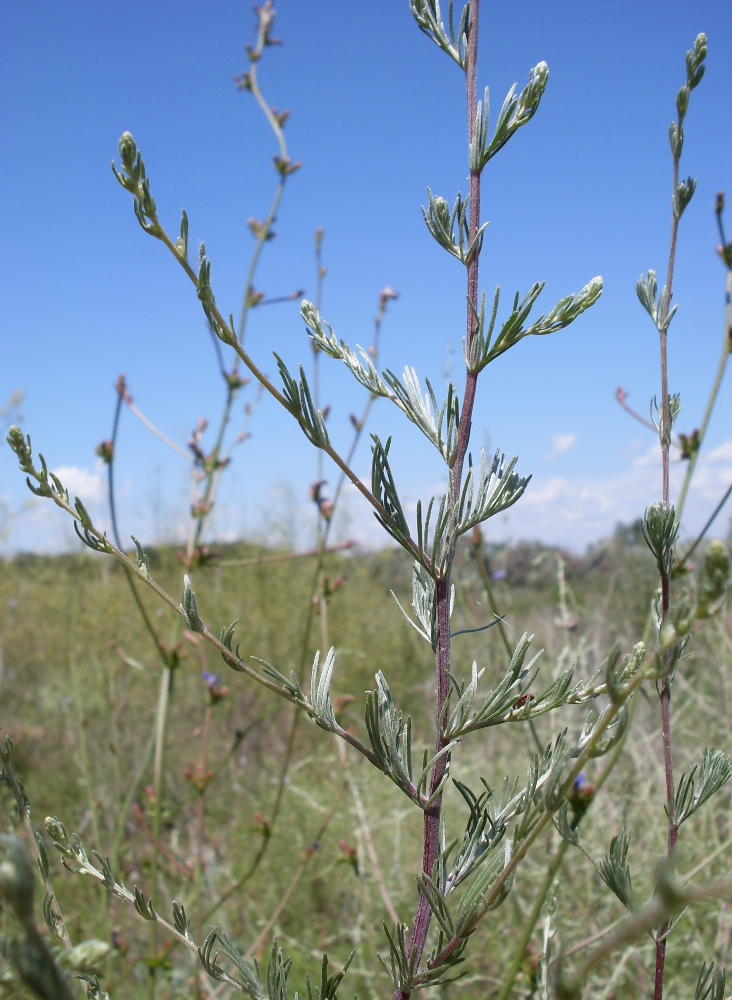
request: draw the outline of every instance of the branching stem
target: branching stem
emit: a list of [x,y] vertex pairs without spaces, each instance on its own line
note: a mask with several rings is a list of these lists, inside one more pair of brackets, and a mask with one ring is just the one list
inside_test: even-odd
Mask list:
[[[445,571],[435,578],[436,639],[436,686],[434,754],[440,753],[449,742],[444,730],[444,711],[450,688],[449,676],[451,647],[450,628],[451,577],[457,537],[453,536]],[[467,371],[466,381],[454,460],[450,466],[450,503],[454,508],[459,504],[462,473],[469,442],[478,373]],[[466,81],[468,145],[472,139],[476,108],[479,0],[470,0],[467,30],[466,63]],[[440,847],[440,831],[442,811],[442,796],[441,792],[424,812],[422,874],[432,878]],[[421,960],[431,920],[432,912],[426,897],[420,893],[408,951],[410,968],[416,972]],[[479,248],[477,243],[467,266],[467,357],[475,334],[477,313]],[[468,245],[476,238],[480,223],[480,171],[470,171],[470,209]],[[430,796],[440,787],[449,764],[449,756],[443,753],[434,765],[430,787]],[[411,991],[397,989],[393,1000],[405,1000]]]

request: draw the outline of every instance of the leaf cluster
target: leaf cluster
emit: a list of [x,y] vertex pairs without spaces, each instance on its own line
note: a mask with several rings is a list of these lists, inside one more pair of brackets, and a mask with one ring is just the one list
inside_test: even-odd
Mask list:
[[423,219],[430,234],[440,246],[466,266],[481,252],[484,235],[488,222],[480,226],[471,239],[470,232],[469,208],[470,202],[469,196],[464,199],[459,192],[451,211],[445,198],[434,196],[428,186],[428,208],[422,208]]
[[627,860],[631,837],[624,832],[613,837],[611,841],[609,852],[598,866],[598,872],[602,880],[626,908],[630,910],[634,909],[634,901],[631,875]]
[[472,135],[469,150],[469,164],[471,172],[479,173],[493,156],[503,148],[519,128],[528,123],[537,111],[549,79],[548,65],[542,61],[529,72],[529,82],[516,97],[516,83],[511,87],[500,110],[493,137],[489,139],[489,88],[485,87],[484,100],[477,103]]
[[[27,474],[26,482],[30,491],[37,496],[51,499],[70,513],[74,519],[74,530],[82,542],[94,551],[105,553],[111,553],[112,549],[105,537],[95,530],[90,516],[80,498],[75,497],[72,507],[69,493],[55,474],[49,471],[44,456],[39,453],[40,469],[36,468],[33,462],[30,436],[24,436],[18,426],[11,426],[7,438],[8,443],[17,456],[21,470]],[[35,487],[30,479],[34,480],[39,484]]]
[[677,827],[682,825],[724,785],[732,776],[732,757],[723,751],[706,748],[702,751],[700,764],[695,764],[689,772],[682,775],[676,787],[673,800],[672,819]]
[[603,283],[601,277],[595,277],[577,293],[562,298],[548,313],[541,316],[528,326],[524,326],[536,301],[544,288],[544,282],[536,282],[522,300],[516,292],[513,302],[512,311],[493,341],[493,337],[501,290],[499,285],[496,289],[491,314],[486,327],[486,295],[482,293],[480,309],[475,313],[476,328],[472,339],[463,341],[463,352],[467,371],[477,374],[493,361],[527,336],[542,336],[554,333],[568,326],[598,301],[602,293]]
[[338,340],[330,325],[323,321],[318,311],[311,303],[304,301],[301,308],[301,315],[306,325],[313,344],[330,357],[342,361],[357,381],[375,396],[388,399],[397,406],[441,454],[446,464],[450,465],[455,455],[457,430],[460,418],[459,404],[456,387],[449,385],[446,399],[440,406],[430,382],[426,379],[427,391],[423,393],[418,377],[414,369],[405,368],[401,381],[393,372],[386,370],[383,374],[379,374],[369,354],[357,344],[358,355],[343,340]]
[[442,15],[439,0],[410,0],[410,8],[413,16],[420,29],[464,71],[467,66],[467,43],[469,28],[469,3],[463,7],[457,29],[454,28],[453,0],[448,0],[448,10],[447,25],[445,25]]

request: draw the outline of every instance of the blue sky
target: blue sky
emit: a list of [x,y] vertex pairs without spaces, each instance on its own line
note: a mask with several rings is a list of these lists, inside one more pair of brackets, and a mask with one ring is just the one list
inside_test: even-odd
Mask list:
[[[475,416],[473,446],[519,455],[519,471],[535,475],[523,501],[487,526],[489,538],[537,538],[579,550],[660,497],[655,438],[620,410],[613,397],[619,384],[644,417],[658,388],[657,336],[635,295],[635,281],[651,267],[665,274],[670,224],[671,165],[667,135],[686,54],[700,30],[710,38],[706,75],[691,100],[681,174],[699,179],[696,194],[682,221],[670,342],[670,388],[683,396],[679,430],[698,427],[720,353],[723,331],[724,271],[715,254],[714,198],[719,189],[731,196],[732,8],[727,2],[563,2],[483,4],[478,87],[490,86],[494,119],[508,88],[542,59],[550,66],[550,83],[536,118],[490,163],[484,176],[483,221],[490,220],[481,266],[482,288],[503,288],[504,302],[543,279],[542,312],[599,273],[606,285],[601,302],[567,331],[521,343],[483,373]],[[104,479],[94,449],[110,432],[116,378],[124,372],[138,408],[182,447],[201,415],[215,423],[223,399],[213,351],[192,286],[163,247],[143,234],[109,168],[121,132],[131,130],[143,154],[161,219],[174,234],[184,206],[189,214],[192,245],[206,241],[218,305],[237,315],[252,243],[245,221],[265,216],[274,188],[274,140],[250,96],[237,91],[231,79],[244,70],[254,19],[248,2],[29,2],[3,6],[0,42],[3,214],[0,408],[22,388],[23,427],[50,464],[104,522]],[[464,313],[464,270],[430,238],[420,216],[427,186],[451,202],[467,176],[462,75],[416,28],[405,0],[371,0],[365,5],[279,0],[275,34],[285,44],[267,51],[259,72],[269,102],[292,112],[286,131],[291,156],[304,164],[290,182],[255,284],[270,296],[315,290],[314,231],[325,228],[323,315],[346,342],[369,346],[380,289],[390,286],[400,292],[383,325],[380,364],[399,372],[408,364],[442,388],[447,371],[459,382]],[[296,524],[299,543],[308,543],[312,517],[306,494],[317,464],[292,419],[263,399],[223,484],[215,533],[227,538]],[[120,437],[117,469],[122,529],[150,542],[175,534],[185,518],[190,468],[125,413]],[[26,506],[27,492],[9,449],[0,452],[0,499],[6,511],[4,549],[57,548],[69,542],[69,524],[48,502]],[[442,468],[417,431],[383,400],[373,408],[369,430],[393,438],[394,471],[408,506],[442,488]],[[732,407],[727,377],[688,507],[687,532],[702,523],[732,479]],[[254,312],[246,339],[251,353],[274,376],[273,349],[292,367],[312,360],[296,302]],[[363,407],[360,390],[338,363],[322,360],[322,402],[330,404],[330,435],[346,449],[350,440],[349,413]],[[375,545],[378,528],[356,495],[347,494],[348,523],[340,532]],[[363,441],[354,465],[368,478],[369,452]],[[338,477],[326,467],[329,493]]]

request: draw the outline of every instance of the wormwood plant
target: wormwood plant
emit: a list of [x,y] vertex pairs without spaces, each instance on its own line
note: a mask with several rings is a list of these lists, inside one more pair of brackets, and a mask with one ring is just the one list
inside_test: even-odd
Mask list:
[[[424,220],[431,237],[466,270],[464,385],[450,385],[443,399],[409,367],[401,376],[379,371],[368,352],[341,341],[313,305],[304,301],[301,312],[313,346],[345,366],[370,395],[390,401],[432,444],[445,467],[447,492],[417,503],[415,523],[410,526],[390,460],[391,440],[372,435],[372,479],[364,483],[334,447],[303,368],[293,374],[276,354],[281,387],[269,380],[244,344],[232,317],[220,312],[210,283],[210,263],[203,246],[191,264],[185,215],[176,240],[162,227],[140,152],[129,132],[121,136],[116,179],[132,196],[136,216],[144,231],[165,245],[191,281],[212,332],[295,419],[309,442],[330,458],[367,501],[383,529],[412,557],[412,614],[399,606],[406,620],[430,650],[434,666],[434,738],[419,758],[413,750],[411,720],[402,714],[388,678],[379,670],[365,702],[362,733],[341,724],[330,690],[338,659],[334,648],[315,656],[308,683],[286,664],[269,664],[235,642],[236,621],[208,627],[187,572],[180,601],[155,580],[141,544],[129,555],[97,529],[80,499],[73,498],[16,426],[8,437],[34,494],[51,499],[72,517],[80,537],[95,553],[110,554],[179,614],[185,628],[210,644],[231,668],[293,705],[393,782],[422,823],[422,848],[411,917],[386,925],[382,962],[398,1000],[421,990],[450,984],[469,968],[471,938],[483,921],[498,929],[496,912],[506,900],[531,848],[554,829],[568,846],[579,845],[579,824],[590,803],[582,774],[593,759],[607,758],[610,769],[627,734],[637,691],[655,681],[664,702],[695,625],[720,611],[730,579],[729,556],[721,542],[708,545],[694,584],[672,604],[670,583],[678,525],[667,496],[644,515],[644,533],[658,564],[661,589],[649,635],[630,649],[610,648],[599,669],[587,679],[576,679],[574,664],[555,672],[545,668],[527,633],[508,651],[503,676],[491,687],[477,662],[466,671],[455,647],[453,571],[461,538],[518,501],[530,483],[503,454],[471,456],[471,423],[479,381],[487,368],[526,337],[552,334],[568,326],[599,299],[603,282],[597,277],[538,316],[531,315],[544,286],[539,281],[504,307],[498,286],[489,305],[478,279],[486,224],[480,221],[481,178],[490,161],[537,112],[550,75],[545,62],[533,68],[523,89],[511,88],[491,128],[488,88],[479,100],[477,85],[478,0],[470,0],[456,21],[450,4],[446,21],[436,0],[410,0],[415,23],[466,78],[469,188],[450,203],[428,190]],[[66,866],[95,880],[196,955],[207,975],[257,1000],[288,997],[290,962],[274,939],[265,976],[218,925],[200,941],[183,904],[173,900],[170,919],[162,917],[150,893],[123,885],[108,857],[87,847],[58,820],[49,818],[45,825]],[[645,906],[634,902],[627,860],[628,840],[614,838],[599,873],[632,913],[573,971],[551,954],[556,891],[547,887],[542,914],[544,946],[535,984],[543,996],[580,997],[592,970],[612,951],[661,926],[656,942],[664,942],[668,920],[693,902],[730,895],[732,879],[687,886],[676,875],[672,853],[657,874],[655,894]],[[473,788],[458,775],[463,745],[497,726],[530,726],[544,714],[565,720],[565,708],[579,709],[579,721],[560,725],[526,762],[525,777],[484,778]],[[708,748],[699,764],[670,789],[670,822],[678,828],[716,792],[732,773],[728,755]],[[27,866],[13,844],[0,878],[0,890],[24,933],[8,956],[21,968],[20,951],[35,940],[22,886],[28,885]],[[334,974],[324,956],[319,985],[307,984],[308,998],[335,999],[351,958]],[[12,744],[5,745],[2,779],[15,793],[21,816],[28,820],[27,800],[12,771]],[[705,964],[697,980],[696,997],[721,999],[725,983]],[[662,335],[668,325],[671,286],[657,305],[647,280],[648,308]],[[661,409],[661,442],[668,440],[673,406],[664,382]],[[43,908],[50,929],[68,938],[55,898]],[[444,793],[451,778],[465,805],[462,816],[447,809]],[[695,48],[687,61],[689,80],[697,82],[703,53]],[[37,961],[53,982],[55,964],[46,950]],[[39,996],[64,995],[61,988],[38,986],[25,980]],[[97,980],[85,979],[88,995],[102,995]],[[516,973],[508,973],[500,995],[509,996]],[[50,888],[48,865],[38,844],[42,874]],[[283,157],[276,166],[285,177],[293,166]]]

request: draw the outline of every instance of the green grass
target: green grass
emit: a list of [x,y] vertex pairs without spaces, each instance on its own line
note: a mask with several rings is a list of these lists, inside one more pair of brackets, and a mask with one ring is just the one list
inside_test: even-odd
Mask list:
[[[5,656],[0,724],[16,743],[15,768],[29,794],[36,828],[49,813],[80,833],[88,849],[111,855],[118,840],[117,879],[140,886],[167,918],[172,898],[192,906],[193,883],[185,873],[201,848],[205,871],[200,917],[245,873],[264,842],[260,818],[270,816],[292,723],[292,711],[186,639],[181,641],[182,661],[174,674],[165,778],[163,856],[158,886],[150,885],[150,766],[142,771],[153,725],[159,678],[154,649],[142,627],[120,567],[104,557],[77,554],[54,558],[21,556],[3,563],[0,579],[0,630]],[[396,787],[349,754],[303,718],[297,728],[279,817],[260,865],[241,890],[201,924],[219,923],[244,951],[256,939],[276,909],[301,859],[304,873],[272,928],[294,960],[293,983],[302,988],[305,972],[316,973],[323,949],[337,966],[356,948],[350,992],[382,996],[389,990],[372,952],[384,950],[380,923],[387,916],[363,838],[371,836],[388,893],[400,918],[407,919],[414,903],[422,824]],[[576,656],[580,676],[589,677],[616,639],[626,648],[638,638],[654,579],[653,561],[636,535],[622,532],[581,559],[564,555],[566,623],[561,622],[556,553],[537,546],[487,550],[490,566],[507,572],[494,586],[498,608],[517,632],[534,632],[550,676]],[[370,555],[328,557],[328,575],[346,580],[329,602],[329,634],[339,653],[333,696],[348,699],[338,718],[363,733],[363,692],[372,687],[375,672],[388,666],[400,708],[412,715],[419,751],[431,735],[430,706],[433,671],[428,649],[402,619],[389,593],[398,579],[401,603],[409,605],[409,562],[398,552],[386,551]],[[245,656],[260,656],[286,674],[295,668],[306,686],[319,631],[315,621],[303,659],[313,568],[310,559],[243,566],[213,565],[194,574],[201,615],[208,624],[207,602],[225,611],[228,622],[239,616],[237,637]],[[623,825],[634,831],[629,859],[641,901],[651,893],[655,861],[664,853],[663,780],[657,706],[651,692],[636,703],[634,724],[621,761],[581,826],[583,846],[598,862]],[[731,623],[729,612],[700,630],[673,692],[675,755],[679,775],[700,745],[729,746]],[[105,987],[115,999],[141,995],[147,975],[148,924],[101,888],[64,872],[53,857],[54,884],[73,940],[97,937],[116,942],[102,970]],[[499,979],[558,840],[554,833],[531,855],[498,920],[489,916],[478,931],[470,974],[462,984],[443,991],[456,997],[484,997]],[[588,859],[570,847],[563,863],[558,911],[561,938],[567,949],[623,914],[621,906],[601,883]],[[717,904],[682,917],[669,952],[669,983],[693,981],[703,958],[725,958],[727,914]],[[480,777],[499,787],[504,774],[521,776],[535,747],[526,727],[483,732],[455,775],[476,787]],[[724,791],[693,818],[693,833],[683,838],[682,872],[691,869],[729,837],[729,794]],[[598,971],[592,996],[645,997],[654,950],[641,942],[626,958]],[[199,793],[185,775],[199,760],[208,693],[201,676],[204,665],[230,692],[212,707],[208,767],[215,774],[206,788],[203,848],[200,839]],[[457,627],[477,627],[491,618],[474,555],[467,545],[460,558]],[[486,684],[505,668],[505,652],[496,628],[455,639],[455,670],[467,675],[473,657],[486,667]],[[180,952],[167,955],[164,996],[190,995],[191,960]],[[172,592],[181,591],[181,568],[173,550],[150,552],[153,575]],[[175,617],[143,595],[147,608],[165,637]],[[225,559],[255,557],[262,551],[244,544],[221,550]],[[540,742],[556,737],[558,721],[536,721]],[[581,711],[564,709],[561,724],[580,727]],[[358,822],[353,783],[362,797],[368,828]],[[120,806],[134,784],[134,807],[124,816]],[[727,857],[724,852],[704,874],[719,874]],[[528,997],[528,970],[513,995]],[[16,825],[8,797],[7,828]],[[541,948],[535,932],[531,954]],[[356,848],[359,871],[350,862]]]

